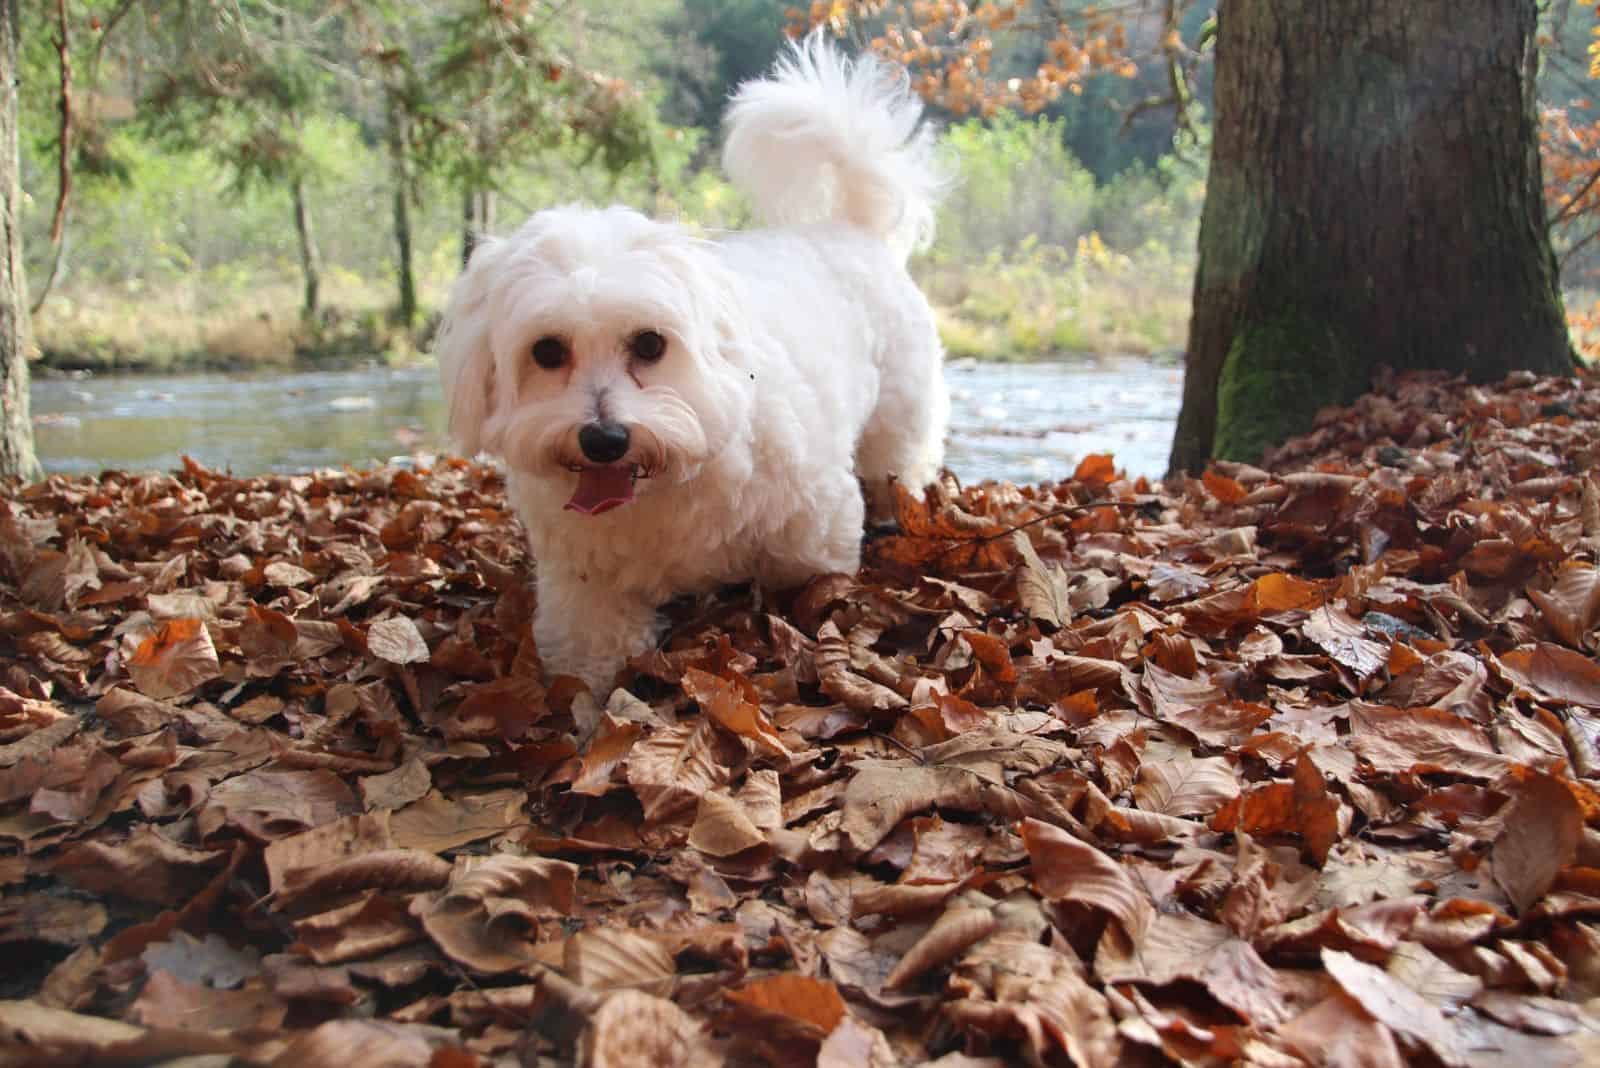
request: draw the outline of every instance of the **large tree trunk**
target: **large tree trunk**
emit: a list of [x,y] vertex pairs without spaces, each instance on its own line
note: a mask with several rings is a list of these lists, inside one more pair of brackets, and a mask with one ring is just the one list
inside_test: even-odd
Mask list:
[[1212,163],[1202,223],[1183,403],[1171,456],[1172,471],[1196,471],[1212,456],[1255,461],[1266,448],[1310,427],[1317,408],[1354,399],[1378,367],[1451,369],[1485,381],[1519,368],[1562,374],[1573,366],[1542,201],[1534,97],[1535,0],[1223,0],[1219,14]]
[[417,312],[417,303],[412,250],[412,230],[410,207],[414,189],[410,153],[409,120],[401,103],[391,94],[388,105],[389,139],[393,172],[393,219],[398,255],[398,305],[395,319],[409,330],[414,324]]
[[297,177],[291,182],[291,192],[304,284],[302,315],[307,322],[316,322],[320,309],[320,291],[321,259],[309,203],[303,180]]
[[0,476],[38,477],[40,470],[34,449],[29,400],[29,374],[27,360],[29,329],[26,280],[23,269],[19,212],[21,200],[19,181],[17,70],[20,26],[17,0],[0,0],[0,240],[3,244],[0,257]]

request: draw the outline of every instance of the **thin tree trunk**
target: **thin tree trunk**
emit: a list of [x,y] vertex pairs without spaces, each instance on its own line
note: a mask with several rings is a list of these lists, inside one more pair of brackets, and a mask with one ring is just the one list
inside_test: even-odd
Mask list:
[[1446,0],[1223,0],[1219,14],[1212,163],[1202,223],[1183,403],[1171,456],[1172,471],[1198,471],[1209,457],[1256,460],[1264,449],[1310,427],[1317,408],[1354,399],[1379,367],[1449,369],[1490,381],[1518,368],[1565,374],[1573,365],[1542,200],[1534,100],[1536,6],[1534,0],[1462,3]]
[[464,193],[463,202],[462,259],[463,268],[468,263],[480,236],[493,233],[497,200],[494,190],[488,189],[470,189]]
[[63,259],[72,182],[73,72],[70,56],[70,24],[66,0],[56,0],[57,34],[55,41],[58,57],[59,81],[58,111],[59,119],[57,155],[58,169],[58,186],[50,233],[52,252],[50,266],[31,311],[36,314],[49,296]]
[[404,109],[392,93],[388,101],[389,123],[389,138],[394,185],[393,194],[393,220],[398,256],[398,306],[396,312],[396,320],[409,330],[414,324],[417,313],[417,302],[413,263],[410,205],[413,193],[408,122]]
[[291,182],[291,191],[304,284],[302,315],[307,322],[316,322],[320,309],[321,259],[308,197],[302,179],[297,177]]
[[34,449],[29,400],[29,317],[21,248],[18,136],[18,85],[14,73],[17,69],[20,24],[17,0],[0,0],[0,244],[0,364],[0,477],[37,478],[41,472]]

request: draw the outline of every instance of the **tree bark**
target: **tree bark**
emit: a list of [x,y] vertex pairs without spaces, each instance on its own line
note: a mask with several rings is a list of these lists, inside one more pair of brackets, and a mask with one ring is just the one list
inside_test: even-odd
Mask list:
[[1318,407],[1352,401],[1379,367],[1448,369],[1484,382],[1520,368],[1565,374],[1574,368],[1542,199],[1534,100],[1536,0],[1223,0],[1219,13],[1212,162],[1202,222],[1183,402],[1170,460],[1172,472],[1197,472],[1210,457],[1256,461],[1266,448],[1310,427]]
[[321,259],[309,202],[303,180],[297,177],[291,182],[291,192],[304,284],[302,315],[307,322],[316,322],[320,309]]
[[410,152],[408,118],[399,100],[391,93],[388,101],[389,139],[394,184],[393,195],[393,220],[398,256],[398,305],[396,311],[396,320],[408,329],[414,325],[417,313],[417,301],[413,262],[410,208],[414,188]]
[[0,477],[37,478],[41,472],[35,453],[29,403],[29,320],[21,242],[18,134],[18,69],[20,24],[17,0],[0,0],[0,241],[4,245],[0,259]]

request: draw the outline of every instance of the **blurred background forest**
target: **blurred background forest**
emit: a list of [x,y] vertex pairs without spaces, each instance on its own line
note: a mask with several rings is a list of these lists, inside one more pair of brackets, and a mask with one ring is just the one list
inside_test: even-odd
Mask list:
[[[356,359],[407,363],[425,352],[436,309],[477,232],[504,232],[544,205],[619,201],[711,231],[745,224],[747,210],[717,171],[718,121],[729,91],[768,68],[789,31],[825,22],[855,41],[910,59],[959,180],[942,210],[936,243],[913,266],[936,307],[951,356],[1011,361],[1118,354],[1177,360],[1185,339],[1209,143],[1211,2],[1174,0],[1036,4],[834,0],[796,11],[787,0],[450,0],[418,6],[381,0],[22,0],[21,170],[24,244],[40,366],[60,370],[322,367]],[[1595,11],[1587,4],[1555,0],[1545,6],[1540,91],[1549,206],[1577,341],[1594,341],[1600,223],[1600,118],[1592,112]]]
[[[424,5],[316,1],[157,3],[132,0],[23,0],[22,151],[25,244],[39,350],[53,367],[237,365],[413,352],[476,230],[505,230],[539,207],[573,200],[626,203],[712,230],[744,223],[744,207],[716,170],[719,113],[730,90],[767,68],[789,28],[806,19],[784,0],[575,0],[558,4],[473,0]],[[961,179],[941,216],[936,245],[916,264],[953,355],[1008,359],[1079,353],[1175,353],[1182,348],[1204,183],[1210,79],[1204,52],[1209,5],[1138,1],[1112,6],[1119,49],[1102,65],[1084,57],[1063,91],[1019,109],[944,93],[932,106]],[[1552,191],[1552,213],[1593,190],[1589,11],[1560,1],[1551,5],[1540,91],[1549,143],[1571,170]],[[1568,210],[1556,237],[1573,310],[1591,303],[1594,228],[1588,212]],[[1049,35],[1021,30],[992,37],[986,77],[1014,89],[1048,60]],[[71,190],[59,243],[51,240],[57,212],[61,39],[71,73]],[[928,17],[923,6],[857,5],[851,30],[862,42]],[[1187,75],[1182,108],[1173,106],[1171,48]]]

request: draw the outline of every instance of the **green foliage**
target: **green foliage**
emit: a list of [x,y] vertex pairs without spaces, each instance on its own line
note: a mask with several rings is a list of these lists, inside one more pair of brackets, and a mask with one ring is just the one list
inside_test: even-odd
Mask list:
[[960,177],[940,211],[936,243],[916,270],[942,315],[941,330],[950,353],[1002,359],[1032,359],[1074,353],[1142,353],[1175,351],[1183,345],[1204,176],[1196,166],[1169,158],[1150,169],[1139,164],[1099,185],[1064,145],[1062,119],[1027,119],[1003,112],[990,121],[967,121],[948,130],[945,147]]
[[1046,244],[1069,245],[1090,229],[1095,191],[1093,176],[1065,149],[1060,120],[1028,120],[1006,111],[988,122],[972,120],[949,129],[945,143],[959,170],[959,181],[946,201],[938,219],[938,253],[960,259],[978,258],[996,250],[1012,250],[1028,239]]

